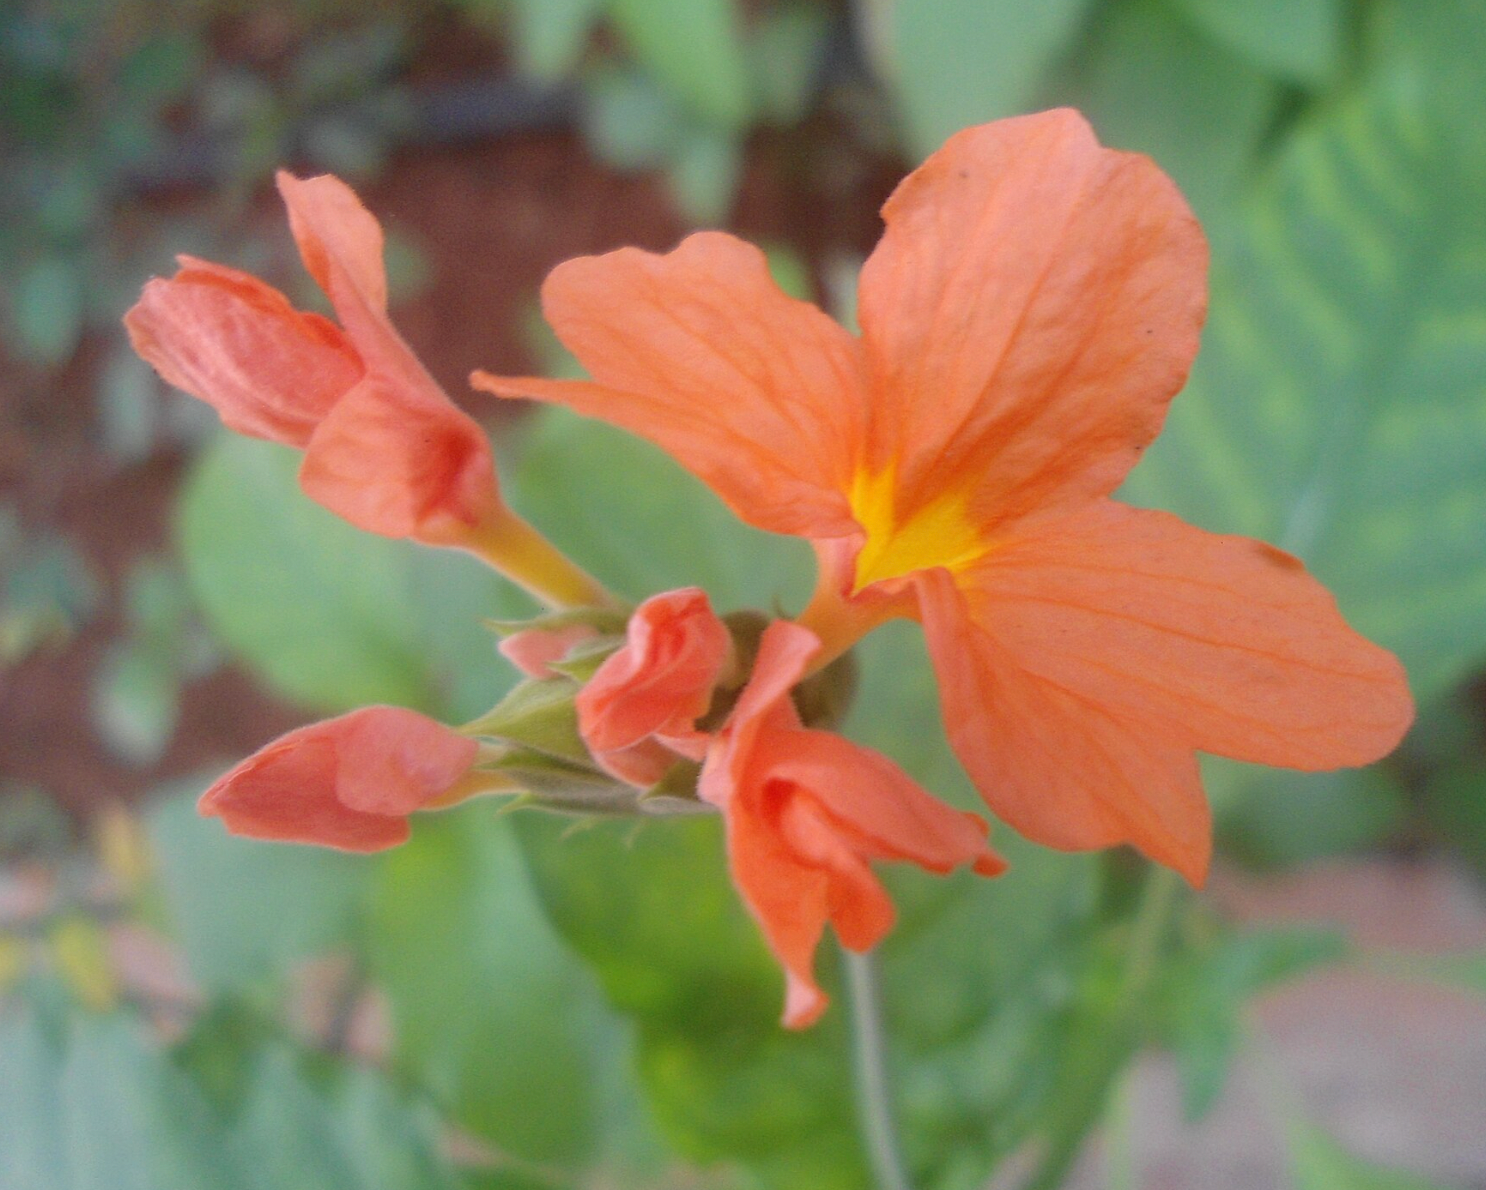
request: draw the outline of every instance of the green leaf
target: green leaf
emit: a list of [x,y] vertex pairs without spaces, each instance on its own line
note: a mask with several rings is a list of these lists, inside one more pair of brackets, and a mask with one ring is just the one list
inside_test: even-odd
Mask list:
[[[1439,694],[1482,659],[1479,609],[1486,598],[1486,524],[1478,514],[1486,473],[1486,281],[1486,224],[1478,217],[1486,174],[1482,124],[1466,104],[1474,56],[1469,5],[1405,6],[1395,9],[1365,87],[1307,121],[1289,141],[1251,203],[1235,241],[1215,264],[1210,318],[1202,354],[1188,390],[1174,402],[1166,429],[1127,486],[1135,501],[1167,507],[1205,527],[1262,537],[1304,557],[1360,631],[1400,653],[1421,701]],[[1432,28],[1423,18],[1450,12],[1459,18]]]
[[1135,0],[1105,8],[1068,81],[1075,103],[1091,118],[1102,142],[1116,148],[1147,153],[1172,176],[1205,225],[1211,238],[1225,235],[1229,208],[1240,183],[1248,182],[1265,128],[1273,118],[1281,88],[1256,68],[1200,36],[1158,0]]
[[282,978],[292,963],[348,940],[377,861],[328,850],[237,838],[228,834],[219,820],[198,818],[190,795],[163,799],[146,820],[166,907],[194,977],[212,991],[237,992]]
[[1456,761],[1430,777],[1423,789],[1425,811],[1443,841],[1454,849],[1482,875],[1486,875],[1486,768],[1476,756],[1470,756]]
[[535,814],[513,817],[544,906],[570,945],[592,966],[611,1002],[641,1024],[640,1067],[650,1102],[663,1129],[682,1153],[698,1160],[729,1158],[771,1166],[770,1187],[856,1187],[862,1176],[849,1091],[849,1071],[841,1013],[805,1034],[788,1034],[777,1025],[783,1004],[783,979],[729,883],[717,818],[673,819],[657,823],[603,822],[574,834],[560,821]]
[[824,48],[830,31],[829,18],[823,8],[794,6],[768,9],[756,22],[748,44],[751,80],[760,119],[779,125],[793,125],[805,116],[814,86],[821,71]]
[[1315,774],[1287,770],[1259,769],[1213,760],[1203,765],[1215,806],[1227,805],[1218,814],[1218,833],[1225,846],[1255,865],[1287,867],[1361,850],[1384,842],[1407,818],[1407,793],[1393,772],[1380,767]]
[[187,482],[180,511],[179,536],[187,573],[208,622],[227,645],[245,659],[280,693],[320,710],[335,711],[369,703],[393,703],[445,715],[466,715],[488,706],[513,677],[477,624],[481,616],[512,614],[526,601],[469,558],[363,533],[308,500],[295,484],[297,454],[279,447],[223,433],[204,452]]
[[581,116],[585,136],[596,157],[618,169],[634,171],[663,167],[678,152],[692,130],[692,123],[674,100],[642,72],[607,68],[594,74],[585,83]]
[[98,408],[104,447],[112,459],[123,466],[144,460],[153,451],[156,435],[159,385],[149,365],[133,352],[122,347],[109,356],[98,383]]
[[736,136],[726,131],[702,129],[687,138],[669,165],[668,176],[671,190],[682,212],[689,222],[700,225],[723,224],[731,208],[742,166],[742,150]]
[[557,410],[543,411],[532,428],[512,483],[514,501],[584,567],[619,592],[638,600],[661,590],[693,585],[706,588],[719,613],[745,606],[771,607],[781,599],[787,607],[802,607],[811,572],[809,549],[799,540],[770,535],[745,527],[698,481],[692,478],[657,448],[603,424]]
[[1189,1122],[1203,1118],[1214,1104],[1225,1083],[1242,1036],[1242,1013],[1248,999],[1266,988],[1294,978],[1319,965],[1341,959],[1346,953],[1345,939],[1332,931],[1298,928],[1225,933],[1182,954],[1169,971],[1158,996],[1156,1023],[1175,1051],[1182,1082],[1184,1111]]
[[962,128],[1024,111],[1031,107],[1048,70],[1070,46],[1090,5],[1090,0],[1043,0],[1038,4],[1020,0],[917,0],[863,8],[876,13],[881,25],[873,30],[912,154],[922,158],[936,149],[948,136]]
[[14,346],[21,357],[43,365],[58,365],[70,358],[81,336],[86,298],[82,265],[77,259],[47,255],[21,271],[12,294],[12,320],[15,336]]
[[745,51],[734,0],[608,0],[610,18],[639,63],[696,116],[727,128],[740,128],[750,116],[749,86]]
[[513,18],[513,41],[519,63],[524,70],[542,81],[555,82],[566,77],[578,64],[593,26],[605,7],[605,0],[515,0]]
[[1303,1121],[1292,1121],[1287,1129],[1291,1163],[1291,1174],[1295,1190],[1447,1190],[1442,1184],[1412,1173],[1386,1168],[1363,1160],[1348,1152],[1321,1130]]
[[597,1142],[593,1081],[603,1048],[613,1040],[585,975],[551,933],[533,899],[522,861],[503,822],[482,805],[418,824],[412,843],[390,854],[377,888],[370,941],[372,963],[391,1004],[400,1060],[437,1094],[460,1126],[522,1158],[579,1166],[588,1158]]
[[333,1070],[329,1078],[312,1083],[300,1057],[280,1042],[255,1055],[246,1101],[232,1122],[228,1147],[246,1172],[250,1190],[371,1190],[378,1187],[395,1187],[399,1190],[454,1190],[457,1182],[438,1151],[437,1122],[427,1110],[419,1110],[396,1094],[380,1076],[366,1069]]
[[146,1037],[143,1025],[121,1014],[98,1016],[79,1014],[61,1022],[59,1032],[51,1036],[30,1008],[0,1018],[0,1185],[23,1190],[233,1190],[243,1187],[225,1158],[223,1141],[204,1100]]
[[1346,6],[1343,0],[1175,0],[1176,4],[1210,36],[1280,78],[1306,85],[1323,84],[1337,71],[1342,54]]
[[93,719],[102,737],[113,751],[132,765],[151,765],[162,755],[174,731],[177,719],[180,682],[172,656],[163,656],[140,641],[128,641],[112,649],[95,678],[92,703]]

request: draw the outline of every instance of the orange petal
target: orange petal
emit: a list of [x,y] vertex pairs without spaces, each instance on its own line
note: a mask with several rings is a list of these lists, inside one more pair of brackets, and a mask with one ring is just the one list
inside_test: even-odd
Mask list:
[[995,875],[1006,866],[986,845],[987,825],[979,816],[954,809],[929,794],[887,757],[837,735],[821,730],[790,731],[776,746],[779,756],[770,766],[773,778],[799,784],[830,816],[838,832],[849,831],[859,851],[873,858],[914,862],[928,870],[943,873],[963,863],[972,863],[980,874]]
[[332,301],[343,323],[350,325],[344,305],[355,294],[356,305],[385,316],[387,301],[383,232],[377,219],[367,210],[349,186],[330,174],[302,180],[282,170],[276,176],[277,187],[288,210],[291,229],[306,269]]
[[994,810],[1026,835],[1054,846],[1077,848],[1127,841],[1200,881],[1210,847],[1207,809],[1200,788],[1193,750],[1306,770],[1365,764],[1392,751],[1412,720],[1412,701],[1398,660],[1348,628],[1329,594],[1291,556],[1249,539],[1207,534],[1170,516],[1104,501],[1000,543],[983,562],[953,579],[942,570],[920,578],[922,617],[939,678],[951,742]]
[[414,712],[392,707],[370,707],[291,731],[260,750],[219,779],[199,800],[201,814],[221,817],[232,833],[254,838],[305,843],[366,852],[397,846],[408,838],[407,815],[444,793],[471,768],[477,744]]
[[728,629],[713,612],[705,592],[698,588],[686,588],[654,595],[637,608],[628,622],[626,643],[605,659],[575,699],[584,742],[597,754],[629,748],[654,735],[687,733],[709,708],[717,682],[732,647]]
[[350,809],[391,816],[407,816],[452,787],[473,765],[478,752],[477,742],[423,715],[397,707],[369,707],[344,716],[333,722],[346,725],[338,741],[337,798]]
[[708,754],[699,785],[700,797],[722,809],[727,824],[731,867],[735,882],[787,974],[789,990],[785,1022],[795,1026],[811,1023],[826,1004],[813,979],[813,952],[829,919],[845,947],[860,951],[872,948],[891,929],[896,915],[890,899],[868,864],[875,859],[909,859],[940,873],[964,861],[991,875],[1004,865],[985,847],[985,823],[935,802],[885,757],[829,734],[802,729],[789,693],[820,646],[815,634],[792,622],[775,622],[763,634],[753,676]]
[[727,838],[731,873],[745,904],[758,922],[770,948],[786,973],[786,1003],[782,1022],[790,1028],[804,1028],[815,1022],[827,1006],[829,1000],[814,979],[814,954],[822,936],[828,916],[828,884],[825,872],[802,865],[785,845],[776,826],[752,813],[727,815]]
[[491,449],[481,428],[434,387],[416,385],[372,371],[332,408],[311,436],[299,475],[305,494],[361,529],[393,537],[413,536],[429,544],[456,544],[491,511],[498,501]]
[[862,270],[859,316],[873,395],[867,466],[876,475],[896,469],[895,515],[901,522],[951,491],[965,502],[969,521],[989,528],[1112,491],[1158,432],[1168,403],[1182,385],[1195,355],[1206,302],[1206,246],[1200,228],[1173,184],[1148,158],[1101,149],[1081,115],[1066,109],[990,123],[958,133],[901,183],[882,211],[888,230]]
[[362,364],[341,330],[318,315],[295,310],[282,293],[246,273],[183,255],[174,278],[151,280],[124,320],[135,351],[155,368],[167,382],[214,406],[229,429],[252,436],[303,448],[320,419],[361,376]]
[[544,679],[560,676],[549,666],[564,659],[574,646],[597,635],[597,630],[589,625],[580,623],[557,628],[530,628],[515,632],[501,640],[497,650],[527,678]]
[[589,371],[594,383],[497,377],[476,372],[472,385],[505,396],[522,396],[567,404],[582,414],[602,418],[658,444],[715,489],[742,519],[767,530],[817,536],[836,536],[854,530],[844,494],[849,489],[862,410],[857,341],[815,306],[787,297],[772,281],[762,252],[730,236],[708,231],[690,236],[670,254],[657,255],[630,248],[564,262],[551,273],[543,288],[544,312],[559,337]]

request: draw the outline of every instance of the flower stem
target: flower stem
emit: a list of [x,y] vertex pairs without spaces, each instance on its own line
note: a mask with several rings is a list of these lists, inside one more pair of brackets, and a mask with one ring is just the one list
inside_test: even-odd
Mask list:
[[848,651],[872,630],[903,612],[898,601],[882,598],[867,600],[854,600],[845,598],[824,572],[809,603],[796,618],[796,622],[812,631],[821,641],[822,649],[811,661],[806,675],[817,673]]
[[564,555],[545,537],[512,510],[503,505],[483,521],[459,544],[523,589],[550,608],[586,607],[620,608],[622,603],[593,578]]
[[893,1113],[887,1066],[886,1039],[882,1020],[875,957],[872,952],[858,954],[842,948],[848,978],[854,1041],[854,1065],[860,1128],[878,1190],[912,1190],[900,1153]]

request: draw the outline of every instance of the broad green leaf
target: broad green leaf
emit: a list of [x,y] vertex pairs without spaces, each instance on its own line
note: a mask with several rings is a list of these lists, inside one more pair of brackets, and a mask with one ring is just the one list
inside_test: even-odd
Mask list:
[[593,1078],[611,1034],[583,972],[555,938],[532,897],[522,859],[505,826],[485,805],[419,823],[412,842],[389,855],[377,889],[369,945],[378,982],[390,999],[400,1061],[436,1093],[460,1126],[518,1157],[577,1167],[586,1161],[597,1144]]
[[694,225],[716,225],[725,221],[732,204],[742,166],[742,149],[737,137],[726,131],[702,129],[687,138],[668,168],[668,179],[671,190],[682,213]]
[[1373,951],[1364,956],[1367,967],[1381,974],[1428,982],[1459,989],[1486,998],[1486,949],[1434,955],[1403,951]]
[[1475,755],[1468,755],[1431,776],[1423,788],[1425,812],[1443,840],[1454,849],[1481,874],[1486,874],[1486,768]]
[[295,479],[298,455],[283,448],[223,433],[207,448],[189,479],[181,501],[179,535],[186,569],[204,614],[219,636],[279,692],[319,710],[337,711],[368,703],[394,703],[444,715],[470,715],[492,702],[512,677],[478,624],[478,618],[527,607],[525,600],[470,558],[364,534],[313,503],[299,491]]
[[1480,608],[1486,599],[1486,523],[1479,514],[1486,475],[1486,228],[1479,216],[1486,177],[1479,90],[1470,101],[1473,63],[1471,5],[1393,8],[1365,86],[1312,117],[1294,134],[1257,192],[1234,242],[1215,264],[1209,326],[1192,383],[1173,405],[1166,429],[1127,487],[1137,501],[1165,506],[1209,529],[1253,534],[1301,555],[1336,595],[1342,611],[1360,631],[1400,653],[1421,701],[1437,695],[1481,660]]
[[780,1187],[855,1187],[862,1176],[849,1090],[850,1074],[840,1012],[805,1034],[788,1034],[777,1025],[783,1005],[783,978],[728,880],[718,819],[596,823],[575,834],[560,821],[529,814],[515,820],[543,904],[567,941],[592,966],[612,1004],[640,1022],[640,1068],[657,1120],[682,1154],[698,1160],[732,1159],[771,1167],[765,1184]]
[[213,992],[241,992],[283,976],[292,963],[347,941],[377,861],[328,850],[238,838],[228,834],[220,821],[197,816],[192,799],[202,786],[188,782],[189,789],[161,801],[146,821],[158,866],[165,908],[194,977]]
[[1249,58],[1258,66],[1285,80],[1311,85],[1323,84],[1336,73],[1342,54],[1347,5],[1344,0],[1174,0],[1176,5],[1214,39]]
[[520,65],[537,79],[552,82],[565,78],[579,62],[592,28],[605,7],[605,0],[516,0],[513,6],[513,42]]
[[1198,35],[1159,0],[1130,0],[1104,9],[1068,81],[1078,107],[1090,117],[1104,145],[1148,154],[1175,180],[1211,235],[1223,232],[1234,192],[1249,177],[1265,128],[1274,115],[1281,89],[1259,70]]
[[640,65],[698,117],[727,128],[741,128],[750,114],[749,88],[745,50],[735,0],[607,0],[610,18]]
[[100,1018],[79,1017],[75,1023],[59,1081],[60,1118],[67,1140],[69,1190],[97,1187],[102,1190],[194,1190],[198,1187],[231,1187],[238,1184],[226,1166],[222,1144],[208,1117],[206,1103],[145,1038],[142,1025],[119,1014]]
[[541,413],[531,429],[512,483],[514,501],[538,526],[602,581],[627,596],[640,599],[661,590],[698,584],[709,592],[719,613],[745,606],[770,609],[778,599],[791,608],[802,606],[811,573],[810,551],[797,539],[779,537],[746,528],[700,483],[685,473],[660,450],[611,427],[555,409]]
[[1219,834],[1225,846],[1249,862],[1262,866],[1293,866],[1332,856],[1358,851],[1385,841],[1407,818],[1407,792],[1390,769],[1380,767],[1315,774],[1244,766],[1213,760],[1204,765],[1217,813]]
[[10,296],[16,354],[40,364],[55,365],[63,363],[72,355],[82,331],[86,297],[82,265],[77,259],[47,255],[20,272]]
[[110,457],[122,465],[137,463],[147,457],[155,447],[159,402],[159,383],[148,365],[132,351],[122,347],[111,354],[102,370],[97,387],[97,414],[100,421],[104,447]]
[[61,1059],[55,1043],[32,1012],[13,1008],[0,1015],[0,1187],[18,1190],[50,1190],[66,1186],[67,1168],[66,1139],[57,1121]]
[[911,154],[920,158],[936,150],[947,137],[962,128],[1030,109],[1048,71],[1070,46],[1090,5],[1089,0],[1043,0],[1037,4],[1018,0],[900,0],[896,3],[863,5],[874,21],[871,34],[897,103]]
[[459,1184],[439,1151],[439,1128],[431,1113],[406,1101],[380,1075],[368,1069],[346,1068],[312,1081],[302,1059],[281,1042],[256,1053],[246,1100],[231,1122],[227,1148],[235,1156],[251,1190],[428,1190],[453,1190]]
[[752,87],[761,120],[782,125],[794,124],[804,116],[822,65],[823,50],[830,32],[829,18],[823,8],[798,5],[770,8],[754,23],[748,46]]
[[1173,963],[1159,991],[1155,1025],[1175,1051],[1182,1082],[1184,1111],[1189,1121],[1199,1120],[1209,1111],[1224,1086],[1242,1035],[1242,1013],[1249,998],[1266,988],[1294,978],[1318,965],[1340,959],[1347,952],[1344,938],[1330,931],[1298,928],[1225,933],[1187,950]]
[[676,155],[692,130],[692,123],[676,101],[641,71],[606,68],[585,79],[581,117],[585,136],[593,152],[603,161],[616,168],[631,171],[660,168]]
[[1348,1152],[1321,1130],[1303,1121],[1292,1121],[1287,1130],[1294,1190],[1449,1190],[1443,1184],[1413,1173],[1388,1168],[1368,1162]]
[[100,734],[113,751],[130,764],[149,765],[157,761],[168,744],[176,724],[180,683],[172,658],[164,657],[137,640],[122,642],[109,653],[95,679],[92,702],[92,717]]
[[209,1114],[206,1102],[160,1052],[141,1023],[118,1012],[103,1016],[75,1012],[48,1029],[31,1008],[23,1006],[0,1019],[0,1185],[7,1190],[238,1190],[243,1187],[226,1160],[222,1134]]

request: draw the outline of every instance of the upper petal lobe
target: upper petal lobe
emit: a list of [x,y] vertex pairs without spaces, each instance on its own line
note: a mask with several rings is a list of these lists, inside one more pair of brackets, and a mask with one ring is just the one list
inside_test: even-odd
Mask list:
[[895,469],[896,516],[903,521],[950,490],[959,493],[970,519],[988,530],[1113,491],[1156,433],[1195,356],[1206,304],[1206,246],[1200,227],[1170,180],[1148,158],[1102,149],[1081,115],[1064,109],[972,127],[956,135],[902,182],[882,210],[888,229],[864,268],[860,283],[860,317],[873,397],[866,461],[874,474]]
[[471,383],[504,396],[525,396],[567,404],[582,414],[603,418],[660,445],[715,489],[741,518],[763,529],[804,535],[834,536],[854,529],[845,500],[863,413],[856,340],[815,306],[788,297],[775,285],[759,249],[720,232],[692,234],[670,254],[658,255],[631,248],[568,261],[555,268],[543,287],[543,310],[558,336],[588,370],[594,383],[494,377],[477,372]]
[[124,320],[135,350],[171,384],[214,406],[227,426],[240,433],[303,448],[322,416],[360,379],[362,364],[343,332],[321,316],[296,310],[279,291],[238,270],[183,256],[174,278],[151,280]]

